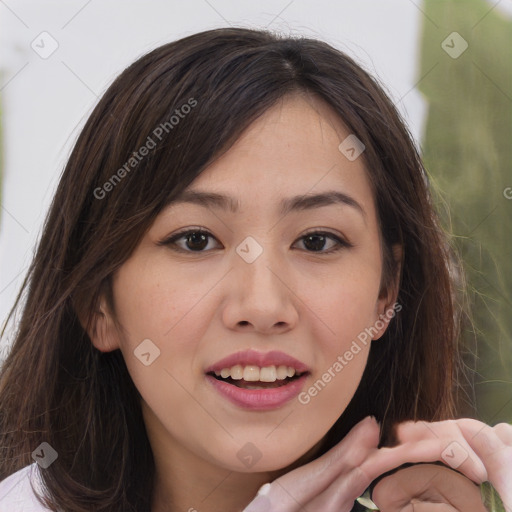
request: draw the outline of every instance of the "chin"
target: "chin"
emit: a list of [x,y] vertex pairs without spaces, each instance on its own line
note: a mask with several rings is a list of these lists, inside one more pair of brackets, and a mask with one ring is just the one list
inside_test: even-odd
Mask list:
[[225,452],[215,457],[217,465],[234,472],[245,473],[272,472],[282,471],[283,474],[314,459],[315,453],[319,447],[318,443],[305,452],[304,449],[304,443],[299,443],[295,446],[291,446],[284,450],[281,444],[279,448],[272,446],[267,443],[263,449],[258,448],[264,443],[253,442],[248,441],[234,452],[235,461],[231,455],[228,459]]

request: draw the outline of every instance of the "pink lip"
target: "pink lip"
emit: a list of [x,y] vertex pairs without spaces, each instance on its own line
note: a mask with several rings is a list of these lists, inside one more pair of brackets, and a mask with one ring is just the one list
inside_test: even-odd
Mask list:
[[310,372],[309,368],[305,364],[289,355],[279,351],[272,351],[265,353],[258,352],[254,350],[246,350],[238,352],[218,361],[212,365],[205,369],[205,373],[220,371],[224,368],[230,368],[236,365],[248,366],[250,365],[257,366],[261,368],[267,366],[278,366],[283,365],[292,367],[299,373]]
[[305,374],[300,377],[278,388],[270,388],[257,390],[240,388],[234,385],[217,379],[210,375],[206,375],[207,381],[211,383],[217,391],[234,404],[241,407],[252,410],[265,410],[274,409],[280,407],[298,395],[301,391],[309,374]]

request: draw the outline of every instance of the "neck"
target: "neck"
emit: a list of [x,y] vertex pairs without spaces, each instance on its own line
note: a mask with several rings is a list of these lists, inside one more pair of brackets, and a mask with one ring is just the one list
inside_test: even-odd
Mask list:
[[188,475],[183,471],[178,474],[161,476],[157,473],[154,489],[151,512],[214,512],[221,510],[228,512],[241,512],[254,497],[261,486],[269,480],[268,476],[263,473],[246,474],[217,469],[214,474],[207,474],[205,470],[202,475]]

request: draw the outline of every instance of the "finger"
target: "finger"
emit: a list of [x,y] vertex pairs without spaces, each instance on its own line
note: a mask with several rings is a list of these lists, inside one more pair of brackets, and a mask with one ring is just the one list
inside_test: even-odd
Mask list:
[[[474,460],[469,458],[465,449],[452,443],[448,446],[449,450],[447,453],[447,441],[435,438],[411,443],[406,443],[390,448],[382,448],[375,452],[371,453],[363,463],[362,468],[364,472],[373,472],[372,466],[377,467],[381,471],[379,475],[396,468],[405,463],[430,462],[440,461],[459,471],[467,477],[479,484],[483,482],[487,477],[485,467],[479,457],[471,450]],[[462,459],[464,463],[458,464]],[[452,455],[451,459],[447,457]],[[482,467],[484,474],[482,476]],[[481,478],[485,475],[485,479]]]
[[501,440],[505,444],[512,447],[512,425],[505,423],[499,423],[493,427],[496,434]]
[[[454,508],[449,504],[437,503],[432,503],[415,501],[415,502],[408,505],[396,512],[461,512]],[[381,509],[381,512],[391,512],[395,510],[392,509]]]
[[[321,490],[327,488],[339,475],[347,472],[360,465],[367,456],[378,448],[380,428],[374,417],[367,417],[353,427],[344,439],[320,457],[309,463],[302,466],[291,472],[284,475],[278,479],[285,487],[290,488],[297,487],[301,489],[303,495],[307,498],[317,494]],[[295,485],[287,485],[291,482]]]
[[[429,464],[425,465],[408,467],[382,479],[376,486],[372,494],[372,499],[381,510],[387,512],[397,512],[401,511],[414,500],[431,505],[435,503],[443,503],[450,504],[456,510],[467,512],[486,512],[482,502],[479,487],[466,477],[448,468]],[[418,510],[415,505],[414,510]]]
[[[352,428],[345,438],[329,451],[313,461],[285,474],[264,488],[265,494],[259,496],[249,504],[244,512],[275,511],[291,512],[302,509],[304,503],[307,503],[319,496],[341,475],[345,475],[357,468],[370,453],[377,450],[380,430],[378,423],[373,417],[367,417]],[[361,490],[354,499],[361,495],[371,482],[361,481],[351,494],[355,493],[360,487]]]
[[[458,420],[459,426],[462,431],[486,466],[488,471],[489,481],[494,487],[499,494],[507,510],[512,510],[512,446],[505,444],[497,434],[494,428],[484,424],[483,427],[471,420]],[[503,430],[501,426],[499,431]]]
[[308,503],[306,509],[311,512],[315,511],[330,512],[347,512],[351,511],[357,498],[361,496],[371,483],[372,479],[368,474],[363,474],[358,466],[346,474],[339,475],[337,479],[330,484],[328,488],[323,491]]
[[[479,484],[487,480],[488,476],[485,464],[473,449],[470,442],[466,438],[461,431],[457,420],[448,420],[439,422],[405,422],[397,426],[397,436],[400,442],[405,443],[409,443],[420,442],[426,439],[438,440],[441,451],[439,460],[445,463],[451,467],[461,472]],[[476,420],[468,420],[481,427],[486,425]]]
[[409,442],[420,441],[428,437],[438,437],[437,430],[445,428],[449,423],[450,420],[435,422],[429,422],[421,420],[419,421],[405,421],[394,426],[397,434],[398,439]]
[[341,475],[326,489],[313,496],[296,489],[286,488],[279,479],[262,487],[254,500],[242,512],[295,512],[309,510],[313,511],[320,510],[324,512],[350,512],[356,499],[360,496],[369,485],[372,480],[365,480],[355,467],[350,473]]

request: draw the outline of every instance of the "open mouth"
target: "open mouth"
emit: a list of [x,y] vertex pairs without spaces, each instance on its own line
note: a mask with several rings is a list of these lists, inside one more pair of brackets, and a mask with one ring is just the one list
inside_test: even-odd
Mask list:
[[230,377],[224,378],[215,374],[215,372],[208,372],[207,375],[209,375],[220,381],[227,383],[240,388],[251,390],[251,389],[256,390],[276,388],[284,386],[296,380],[304,375],[309,372],[297,373],[292,377],[287,377],[283,379],[279,379],[273,382],[251,381],[247,381],[243,379],[234,379]]

